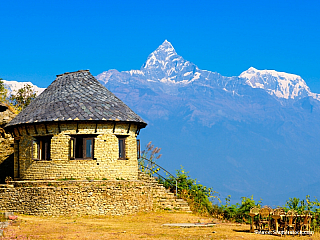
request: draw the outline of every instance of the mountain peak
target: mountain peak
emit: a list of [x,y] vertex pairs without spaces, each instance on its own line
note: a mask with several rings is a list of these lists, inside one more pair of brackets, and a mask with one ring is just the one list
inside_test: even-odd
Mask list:
[[172,45],[169,41],[165,40],[158,48],[149,55],[146,61],[142,66],[140,70],[144,75],[144,77],[150,81],[160,82],[168,84],[186,84],[198,79],[200,76],[200,74],[196,65],[190,62],[185,60],[180,56],[176,52]]
[[166,40],[158,47],[162,46],[164,48],[173,48],[172,44],[167,40]]
[[153,52],[159,52],[166,53],[168,55],[177,54],[174,48],[170,42],[166,40]]
[[141,70],[149,68],[152,68],[156,66],[158,69],[159,67],[162,69],[166,67],[166,63],[170,61],[177,56],[178,56],[175,50],[172,45],[169,41],[165,40],[159,47],[148,56],[147,60],[143,65],[141,68]]
[[245,72],[255,72],[259,70],[255,69],[257,68],[251,67]]

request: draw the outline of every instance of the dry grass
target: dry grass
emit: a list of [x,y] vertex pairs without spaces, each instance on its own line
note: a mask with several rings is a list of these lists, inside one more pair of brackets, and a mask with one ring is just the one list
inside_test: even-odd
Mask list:
[[[212,219],[198,216],[192,214],[160,212],[154,212],[152,213],[141,213],[134,215],[126,216],[74,217],[40,217],[21,215],[18,221],[5,230],[5,236],[3,239],[92,239],[96,240],[99,239],[280,239],[280,237],[271,236],[267,236],[249,233],[249,225],[229,223],[224,223],[214,220],[217,224],[212,227],[195,227],[191,228],[169,227],[162,227],[162,224],[169,223],[191,223],[204,222],[208,223],[213,221]],[[299,239],[320,239],[320,235],[316,234],[312,237],[302,237]]]

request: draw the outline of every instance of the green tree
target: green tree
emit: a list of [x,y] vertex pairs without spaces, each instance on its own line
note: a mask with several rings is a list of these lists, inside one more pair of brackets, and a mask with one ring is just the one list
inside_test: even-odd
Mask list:
[[4,84],[2,80],[4,79],[0,78],[0,102],[8,102],[7,95],[7,89],[6,89]]
[[33,100],[36,98],[36,94],[33,89],[31,85],[27,84],[26,85],[18,90],[15,94],[11,94],[10,99],[11,104],[15,107],[18,112],[22,111],[22,110],[30,104],[32,100]]
[[225,199],[227,204],[219,206],[215,206],[214,211],[215,211],[213,215],[216,216],[223,216],[224,219],[229,221],[233,221],[241,223],[248,223],[250,222],[250,218],[249,213],[251,208],[254,207],[258,207],[260,208],[262,204],[261,200],[257,202],[254,201],[253,196],[253,194],[250,198],[246,197],[241,197],[241,204],[238,203],[230,205],[231,197],[231,195],[228,195]]

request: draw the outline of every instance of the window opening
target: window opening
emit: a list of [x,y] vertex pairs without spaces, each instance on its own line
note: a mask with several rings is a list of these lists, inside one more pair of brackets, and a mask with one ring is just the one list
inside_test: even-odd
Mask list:
[[125,149],[126,143],[125,145],[126,137],[128,136],[123,136],[121,135],[116,137],[118,137],[118,143],[119,155],[119,159],[124,160],[126,159],[126,147]]
[[93,139],[84,139],[85,144],[86,148],[85,153],[86,158],[92,158],[92,151],[93,143],[92,145]]
[[79,137],[77,139],[76,137],[75,146],[75,150],[76,150],[75,154],[75,158],[83,158],[83,139]]
[[74,135],[76,136],[72,136],[70,140],[70,159],[93,159],[94,155],[94,150],[93,152],[94,146],[94,137],[96,136],[88,135]]
[[140,139],[137,139],[137,157],[139,160],[141,156],[140,147]]
[[48,137],[39,137],[35,140],[33,145],[36,146],[36,150],[35,153],[32,154],[36,154],[36,160],[51,160],[50,157],[51,140],[52,136]]

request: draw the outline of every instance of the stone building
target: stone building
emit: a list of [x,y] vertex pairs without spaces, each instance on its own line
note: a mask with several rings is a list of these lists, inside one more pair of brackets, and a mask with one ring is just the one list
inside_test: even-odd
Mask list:
[[141,118],[112,93],[103,86],[92,76],[88,70],[81,70],[76,72],[66,73],[57,76],[56,80],[27,107],[5,126],[5,130],[14,136],[14,180],[21,180],[93,179],[97,180],[108,179],[138,180],[138,166],[137,157],[140,145],[136,138],[140,130],[147,125]]
[[7,211],[21,214],[44,215],[52,216],[61,215],[118,215],[157,210],[190,211],[189,204],[182,199],[178,199],[152,177],[138,170],[138,156],[140,145],[136,138],[140,130],[146,126],[145,122],[120,100],[103,86],[86,70],[58,75],[55,81],[28,106],[14,118],[6,105],[0,105],[0,120],[6,123],[5,133],[1,127],[0,147],[5,146],[1,142],[6,142],[6,149],[0,150],[0,168],[2,158],[11,159],[0,176],[14,176],[14,180],[0,185],[0,211]]

